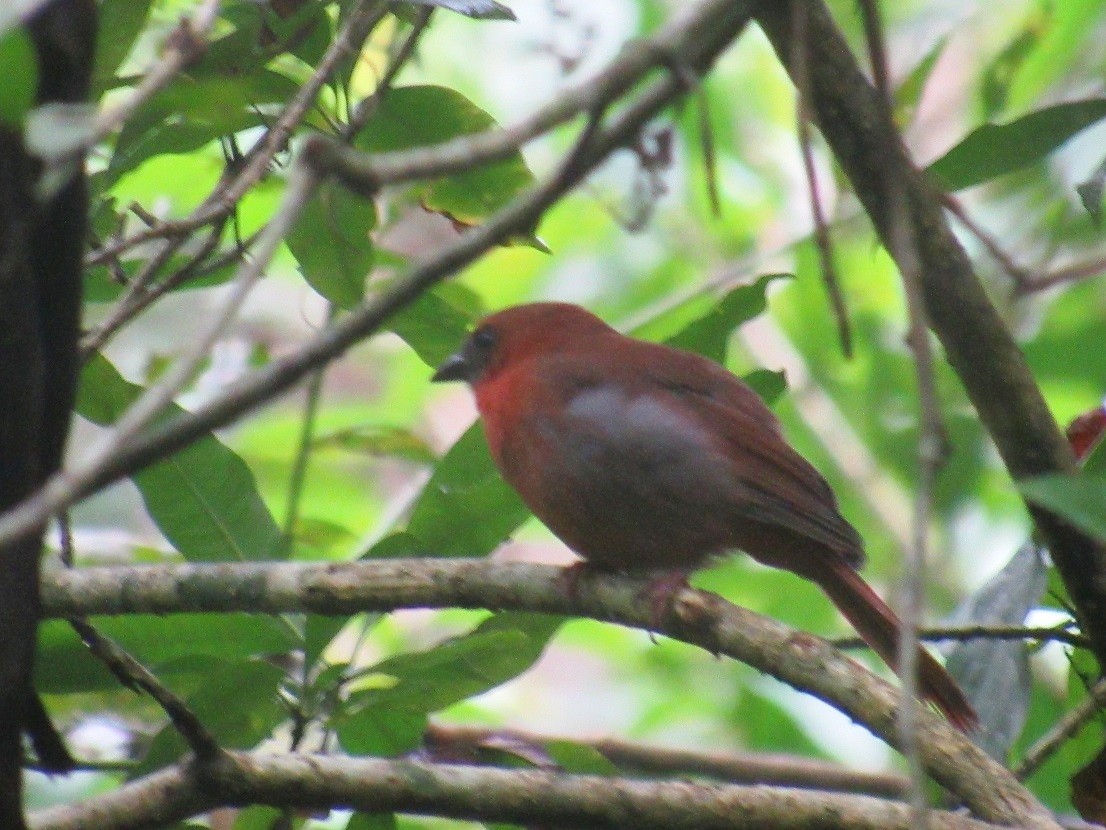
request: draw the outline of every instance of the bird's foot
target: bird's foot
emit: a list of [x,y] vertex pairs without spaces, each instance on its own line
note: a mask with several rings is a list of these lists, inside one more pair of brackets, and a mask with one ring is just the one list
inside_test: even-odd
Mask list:
[[563,569],[559,578],[562,589],[568,598],[573,601],[578,598],[581,577],[594,570],[586,561],[577,561]]
[[649,621],[651,633],[661,628],[663,622],[669,611],[673,597],[679,590],[689,587],[688,579],[690,571],[682,569],[674,569],[657,574],[652,577],[643,593],[644,597],[648,600],[650,610]]

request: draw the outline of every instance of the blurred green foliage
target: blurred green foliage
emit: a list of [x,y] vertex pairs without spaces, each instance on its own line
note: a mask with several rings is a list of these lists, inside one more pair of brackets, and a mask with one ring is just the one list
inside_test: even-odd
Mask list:
[[[427,377],[483,312],[535,298],[580,301],[634,334],[702,352],[748,378],[773,403],[792,442],[823,471],[866,540],[870,577],[892,600],[900,577],[918,465],[918,401],[900,281],[817,138],[813,144],[855,349],[844,358],[810,232],[808,201],[795,138],[793,90],[759,31],[749,31],[688,101],[650,127],[652,138],[673,143],[672,160],[650,173],[625,151],[547,213],[536,232],[552,256],[524,246],[497,249],[390,320],[387,330],[328,369],[313,409],[287,398],[134,477],[146,514],[137,522],[123,508],[109,512],[122,531],[148,541],[150,521],[166,557],[208,562],[279,558],[338,560],[380,556],[486,556],[505,545],[564,555],[496,474],[460,391],[430,391]],[[217,616],[115,619],[103,627],[180,693],[225,746],[288,745],[289,722],[309,723],[300,746],[388,756],[416,748],[428,719],[525,726],[572,739],[620,729],[638,739],[868,762],[872,744],[813,704],[748,671],[684,646],[590,622],[568,624],[529,615],[442,615],[341,618]],[[1104,53],[1083,48],[1106,32],[1106,2],[1029,0],[961,13],[916,0],[884,8],[901,126],[916,152],[1012,259],[1035,277],[1067,264],[1101,261],[1101,232],[1073,190],[1102,163]],[[168,221],[187,217],[275,118],[326,48],[349,4],[310,2],[283,20],[265,4],[232,0],[222,3],[216,41],[202,61],[145,106],[91,158],[95,245],[142,226],[127,212],[134,201]],[[549,172],[579,126],[565,127],[504,161],[363,201],[328,183],[300,218],[266,279],[265,299],[237,334],[250,348],[241,372],[310,338],[326,315],[354,307],[463,227],[481,222]],[[522,29],[438,12],[418,53],[355,142],[366,152],[414,148],[510,123],[668,19],[667,3],[625,0],[602,11],[577,2],[550,24],[536,4],[512,3]],[[951,449],[934,496],[927,617],[937,620],[1009,559],[1029,531],[1024,511],[953,371],[938,360],[940,406]],[[1106,389],[1106,288],[1092,264],[1081,278],[1041,291],[1005,272],[977,236],[960,230],[1061,424],[1099,404]],[[158,359],[186,351],[197,317],[211,313],[234,258],[181,284],[137,333],[93,356],[86,365],[78,412],[90,423],[110,424],[141,391]],[[118,686],[62,623],[50,622],[41,634],[38,683],[73,722],[99,717],[129,724],[141,773],[182,756],[183,742],[150,705]],[[832,636],[846,628],[814,587],[736,557],[697,575],[695,583],[804,630]],[[106,93],[135,84],[182,4],[105,0],[95,88]],[[348,59],[290,144],[310,129],[334,134],[411,25],[410,8],[382,24],[359,60]],[[1050,645],[1037,662],[1028,720],[1012,760],[1087,693],[1069,653]],[[1074,480],[1032,482],[1021,489],[1106,538],[1106,489],[1099,471]],[[290,154],[280,153],[271,176],[250,191],[215,239],[224,250],[247,242],[278,204]],[[88,320],[101,321],[148,261],[148,247],[88,270]],[[1070,811],[1066,777],[1097,750],[1101,735],[1090,727],[1029,781],[1050,806]],[[596,769],[588,750],[566,742],[554,754],[566,768]],[[863,50],[854,3],[832,3],[857,50]],[[355,815],[349,830],[397,827],[393,817]],[[9,34],[0,41],[0,62],[18,61],[22,45]],[[80,532],[97,519],[76,510],[77,560],[88,563]],[[245,811],[236,827],[268,826],[270,811]],[[210,396],[214,359],[190,400]],[[0,117],[18,121],[27,102],[13,98]],[[714,167],[718,215],[710,207],[707,164]],[[166,262],[166,274],[186,266],[188,249]],[[289,487],[298,458],[305,472],[301,489]]]

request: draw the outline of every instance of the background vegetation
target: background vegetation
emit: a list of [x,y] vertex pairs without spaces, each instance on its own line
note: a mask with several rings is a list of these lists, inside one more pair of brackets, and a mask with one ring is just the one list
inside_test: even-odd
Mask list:
[[[1059,816],[1103,816],[1094,762],[1103,747],[1094,623],[1078,627],[1072,612],[1073,580],[1059,577],[1032,536],[1023,493],[1106,539],[1102,451],[1081,475],[1014,483],[1009,474],[1065,472],[1063,463],[1016,461],[994,415],[978,415],[980,387],[962,368],[1006,373],[992,336],[942,316],[927,247],[940,234],[922,223],[897,250],[887,237],[914,217],[914,191],[889,174],[880,213],[857,183],[862,167],[907,168],[888,157],[845,160],[822,106],[834,76],[821,46],[807,50],[800,25],[818,30],[822,6],[763,3],[747,28],[741,3],[101,1],[91,111],[12,106],[31,147],[59,177],[74,149],[88,149],[89,237],[78,419],[69,441],[69,476],[23,507],[65,517],[49,538],[35,684],[86,770],[61,778],[30,774],[32,827],[453,827],[458,820],[529,825],[712,826],[698,798],[745,798],[744,791],[695,789],[688,777],[799,786],[830,799],[835,826],[911,821],[909,764],[850,717],[908,746],[893,725],[895,699],[813,648],[805,668],[795,655],[718,659],[681,639],[738,651],[717,629],[697,639],[684,609],[666,629],[675,639],[646,633],[635,582],[618,579],[574,599],[548,570],[513,563],[566,564],[571,558],[494,475],[465,390],[430,387],[430,372],[484,312],[533,299],[577,301],[627,332],[700,351],[745,376],[774,405],[788,435],[827,477],[863,535],[870,564],[864,573],[895,605],[923,580],[925,625],[983,626],[982,637],[940,640],[986,722],[978,742]],[[1098,0],[965,5],[926,0],[885,4],[880,38],[870,3],[830,2],[833,17],[861,65],[885,74],[897,127],[1060,426],[1099,408],[1106,385],[1101,210],[1106,5]],[[799,631],[836,637],[850,632],[815,587],[735,557],[697,576],[694,584]],[[921,717],[917,763],[947,785],[959,775],[939,755],[966,751],[935,718]],[[0,45],[10,91],[36,82],[11,20]],[[1018,398],[990,403],[1031,444],[1035,420]],[[522,768],[612,776],[579,791],[558,789],[569,778],[527,779]],[[1046,821],[1025,794],[1025,813],[993,813],[958,789],[980,818],[1002,823]],[[1087,620],[1104,589],[1087,570],[1074,615]],[[763,659],[834,706],[764,675]],[[357,766],[358,759],[413,759],[428,768]],[[805,815],[782,791],[765,791],[786,817]],[[943,338],[909,337],[928,313]],[[984,777],[999,773],[964,754],[959,761]],[[365,562],[368,570],[312,569],[325,563]],[[507,770],[503,780],[478,776],[484,764]],[[487,565],[430,559],[492,556]]]

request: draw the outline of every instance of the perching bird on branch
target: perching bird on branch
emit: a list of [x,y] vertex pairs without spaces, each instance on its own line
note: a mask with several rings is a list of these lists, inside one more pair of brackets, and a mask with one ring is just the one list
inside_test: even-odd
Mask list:
[[[672,570],[684,576],[713,556],[740,549],[764,564],[785,569],[816,583],[882,659],[894,666],[900,620],[856,571],[864,562],[861,538],[839,511],[834,495],[823,477],[784,440],[774,415],[746,384],[714,362],[688,352],[623,336],[591,313],[569,304],[541,303],[510,308],[484,319],[459,351],[439,366],[434,381],[465,380],[472,386],[492,456],[501,473],[551,531],[594,568],[611,571]],[[918,653],[919,691],[964,732],[974,728],[978,718],[955,681],[925,649]]]

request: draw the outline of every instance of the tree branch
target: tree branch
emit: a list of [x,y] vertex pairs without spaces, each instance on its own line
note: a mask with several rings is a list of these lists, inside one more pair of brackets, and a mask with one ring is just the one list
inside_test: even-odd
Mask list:
[[[733,783],[759,784],[860,794],[899,799],[909,790],[909,780],[895,773],[871,773],[848,768],[838,763],[780,754],[705,752],[658,746],[613,738],[604,738],[593,741],[573,741],[593,748],[622,771],[677,777],[695,776]],[[463,744],[510,752],[518,750],[525,759],[527,750],[539,749],[549,742],[564,740],[561,736],[535,734],[511,729],[490,729],[474,727],[431,725],[424,739],[433,746]]]
[[[569,597],[560,568],[480,559],[395,560],[317,565],[278,563],[90,568],[50,574],[43,584],[44,608],[52,615],[246,611],[253,613],[305,612],[332,615],[415,607],[457,607],[523,610],[590,617],[648,630],[656,623],[650,605],[639,601],[648,580],[597,574],[582,579]],[[705,592],[687,589],[675,593],[659,632],[746,663],[798,689],[812,693],[864,724],[893,746],[898,744],[896,718],[903,701],[898,691],[814,635],[802,633]],[[928,709],[915,705],[920,758],[928,773],[986,820],[1053,828],[1048,812],[1002,767]]]
[[[879,95],[862,73],[826,6],[819,0],[802,0],[806,7],[806,27],[811,99],[820,127],[891,255],[899,259],[892,213],[883,200],[899,187],[904,207],[916,232],[922,292],[928,318],[1013,478],[1075,470],[1073,454],[1050,413],[1022,355],[974,273],[970,261],[950,229],[942,211],[940,195],[911,160],[899,133],[882,118]],[[1029,504],[1029,510],[1045,539],[1101,666],[1106,666],[1106,550],[1092,539],[1047,511]],[[759,4],[756,17],[785,65],[790,63],[793,48],[792,9],[795,0]]]
[[[900,803],[864,796],[832,794],[763,786],[719,785],[645,781],[529,770],[508,770],[483,767],[300,754],[273,755],[230,753],[211,764],[172,767],[81,804],[37,811],[31,818],[32,830],[118,830],[171,823],[221,805],[265,804],[308,811],[344,807],[371,813],[403,812],[482,821],[503,821],[527,824],[668,830],[728,830],[740,826],[779,830],[809,827],[848,830],[910,830],[911,810]],[[995,830],[996,826],[948,812],[935,810],[929,815],[932,830]]]

